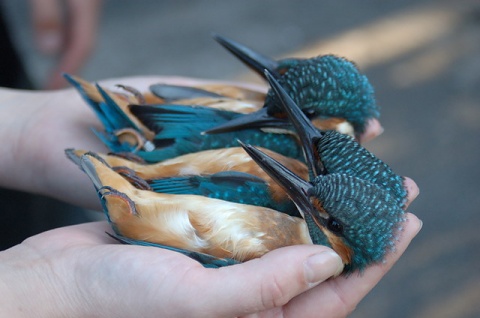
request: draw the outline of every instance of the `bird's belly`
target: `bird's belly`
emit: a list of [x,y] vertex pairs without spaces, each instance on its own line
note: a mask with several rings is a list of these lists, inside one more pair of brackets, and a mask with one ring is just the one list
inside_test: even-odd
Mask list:
[[109,206],[110,216],[120,234],[130,238],[205,253],[222,258],[228,257],[243,261],[261,256],[269,251],[280,247],[299,244],[312,244],[305,222],[302,220],[270,209],[234,203],[190,195],[160,195],[153,201],[136,200],[137,216],[130,213],[119,215],[113,212]]

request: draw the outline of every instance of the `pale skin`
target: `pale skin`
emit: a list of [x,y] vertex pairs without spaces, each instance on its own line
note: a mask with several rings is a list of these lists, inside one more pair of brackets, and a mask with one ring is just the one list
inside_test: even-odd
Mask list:
[[[421,220],[407,212],[407,219],[394,253],[389,254],[384,263],[368,267],[363,274],[332,278],[343,269],[339,256],[325,246],[305,245],[282,248],[268,253],[262,257],[245,263],[216,270],[204,268],[194,261],[180,254],[151,247],[128,246],[117,244],[104,233],[111,229],[106,222],[96,222],[57,229],[29,238],[21,244],[0,253],[0,314],[10,317],[54,317],[58,316],[79,317],[177,317],[232,317],[236,316],[255,317],[345,317],[376,284],[398,259],[421,228]],[[64,149],[72,147],[97,151],[106,151],[88,128],[99,124],[92,112],[75,91],[31,92],[0,89],[0,134],[3,138],[3,154],[0,163],[0,186],[52,196],[81,206],[99,208],[98,199],[88,178],[64,156]],[[145,92],[149,84],[161,81],[178,84],[196,82],[190,79],[174,78],[132,77],[101,82],[109,88],[118,83],[133,86]],[[410,179],[406,179],[406,186],[409,190],[409,203],[418,195],[418,186]],[[370,139],[382,132],[378,122],[372,122],[365,136]]]

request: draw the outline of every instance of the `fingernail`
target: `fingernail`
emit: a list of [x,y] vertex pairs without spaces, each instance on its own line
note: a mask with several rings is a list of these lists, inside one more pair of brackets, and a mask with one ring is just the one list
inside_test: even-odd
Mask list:
[[378,135],[379,135],[383,134],[385,129],[384,129],[382,125],[379,126]]
[[419,224],[417,232],[417,235],[419,233],[423,226],[423,222],[420,218],[419,220]]
[[52,54],[58,52],[61,42],[60,35],[58,32],[50,31],[45,31],[39,35],[38,41],[40,50],[45,54]]
[[333,276],[338,276],[343,270],[343,264],[341,259],[337,254],[332,251],[326,251],[316,254],[312,255],[307,258],[304,263],[304,273],[306,282],[312,287],[325,280]]

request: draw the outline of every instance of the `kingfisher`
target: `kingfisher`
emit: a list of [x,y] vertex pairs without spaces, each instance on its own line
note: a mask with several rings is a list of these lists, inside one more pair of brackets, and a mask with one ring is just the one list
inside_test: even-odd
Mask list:
[[[80,93],[93,110],[104,127],[104,132],[91,128],[99,139],[113,152],[129,156],[134,153],[150,163],[161,161],[188,153],[202,150],[238,146],[233,136],[234,132],[214,136],[204,135],[202,131],[241,115],[257,110],[260,106],[258,98],[262,97],[261,93],[239,87],[233,84],[222,85],[214,84],[192,87],[159,84],[153,85],[155,90],[162,90],[162,96],[154,105],[146,104],[154,99],[149,97],[148,101],[138,92],[132,88],[126,88],[133,96],[128,96],[107,90],[98,85],[93,85],[79,78],[66,74],[65,76]],[[258,146],[270,147],[289,156],[301,158],[301,151],[291,133],[282,134],[266,133],[259,129],[242,131],[242,139]],[[341,120],[329,119],[325,121],[315,121],[316,125],[324,129],[335,129],[335,124],[341,129]],[[238,100],[238,96],[255,98],[251,100]],[[165,102],[174,102],[175,104],[162,104]]]
[[281,105],[284,109],[296,130],[302,145],[310,173],[310,177],[334,173],[339,173],[353,176],[375,184],[390,193],[397,202],[400,207],[404,208],[407,201],[407,191],[404,185],[404,178],[398,175],[386,164],[352,138],[334,131],[320,131],[313,126],[311,122],[272,74],[267,70],[265,75],[274,92],[278,96]]
[[[153,85],[153,89],[162,91],[160,104],[145,104],[142,94],[128,87],[133,96],[126,96],[103,89],[100,85],[93,85],[76,77],[65,75],[91,107],[104,126],[104,131],[92,129],[99,139],[113,152],[129,156],[134,153],[150,163],[158,162],[181,155],[204,150],[238,146],[235,138],[240,138],[246,142],[262,147],[269,148],[284,155],[295,158],[302,158],[301,149],[297,143],[297,138],[292,130],[285,129],[267,130],[260,128],[247,129],[237,132],[233,131],[215,135],[203,134],[204,131],[248,113],[259,109],[259,93],[252,90],[244,89],[231,84],[225,86],[210,84],[199,87],[190,87],[170,85]],[[353,134],[351,127],[344,119],[334,118],[317,118],[312,121],[317,128],[325,130],[335,129],[347,134]],[[248,100],[238,100],[233,96],[247,96],[258,99]]]
[[214,264],[226,265],[244,261],[261,256],[269,251],[283,246],[312,243],[305,222],[300,218],[291,216],[268,208],[225,201],[202,196],[158,193],[137,188],[97,157],[88,153],[83,155],[80,162],[81,168],[92,181],[98,193],[108,220],[119,240],[126,243],[167,247],[204,261],[210,266]]
[[137,188],[97,157],[87,153],[81,157],[80,166],[94,184],[105,212],[114,232],[113,236],[124,243],[155,246],[178,251],[199,261],[209,268],[230,265],[259,257],[274,249],[286,246],[302,244],[324,244],[335,250],[345,263],[345,273],[364,269],[368,264],[381,262],[387,252],[393,248],[396,235],[403,218],[403,213],[389,193],[376,185],[354,177],[342,174],[321,175],[310,182],[304,180],[270,157],[251,146],[244,145],[245,149],[262,168],[282,186],[306,219],[295,217],[268,208],[236,203],[195,195],[165,194]]
[[[149,164],[137,162],[113,154],[89,153],[100,158],[114,170],[139,188],[151,190],[157,192],[175,194],[195,194],[240,203],[268,207],[293,216],[299,216],[298,211],[283,189],[264,172],[241,147],[234,147],[222,149],[210,150],[181,156],[154,164]],[[261,149],[266,153],[306,180],[308,179],[308,170],[305,164],[295,159],[283,156],[266,149]],[[68,158],[79,165],[81,157],[90,151],[70,149],[66,149],[65,152]]]
[[[263,76],[265,68],[275,77],[295,102],[310,119],[318,118],[342,118],[352,125],[356,136],[360,136],[365,130],[369,119],[380,117],[379,108],[375,100],[373,87],[365,75],[361,74],[354,63],[344,58],[333,55],[324,55],[307,59],[289,58],[276,61],[258,53],[243,45],[219,35],[213,35],[216,40],[256,72]],[[205,132],[210,134],[254,127],[285,127],[289,122],[285,120],[286,116],[275,94],[270,90],[267,94],[263,107],[257,112],[236,118]]]

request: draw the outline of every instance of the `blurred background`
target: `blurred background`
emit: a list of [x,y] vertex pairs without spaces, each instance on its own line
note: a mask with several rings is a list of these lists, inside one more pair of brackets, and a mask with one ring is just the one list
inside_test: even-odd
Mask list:
[[[400,261],[358,307],[351,317],[480,317],[480,109],[480,3],[476,1],[418,1],[343,0],[333,1],[253,1],[110,1],[103,2],[95,46],[90,57],[77,74],[91,81],[115,77],[137,75],[178,75],[216,79],[260,80],[211,38],[211,32],[217,32],[272,57],[299,56],[309,57],[329,53],[344,56],[356,62],[374,85],[378,103],[382,108],[381,122],[385,130],[381,136],[365,145],[400,174],[414,178],[422,192],[409,209],[423,219],[424,227]],[[14,43],[33,87],[43,87],[56,59],[38,54],[34,43],[28,1],[3,0],[2,7]],[[41,209],[32,217],[42,224],[31,231],[61,225],[54,222],[78,222],[90,219],[74,209],[43,198],[40,205],[30,203],[28,208]]]

